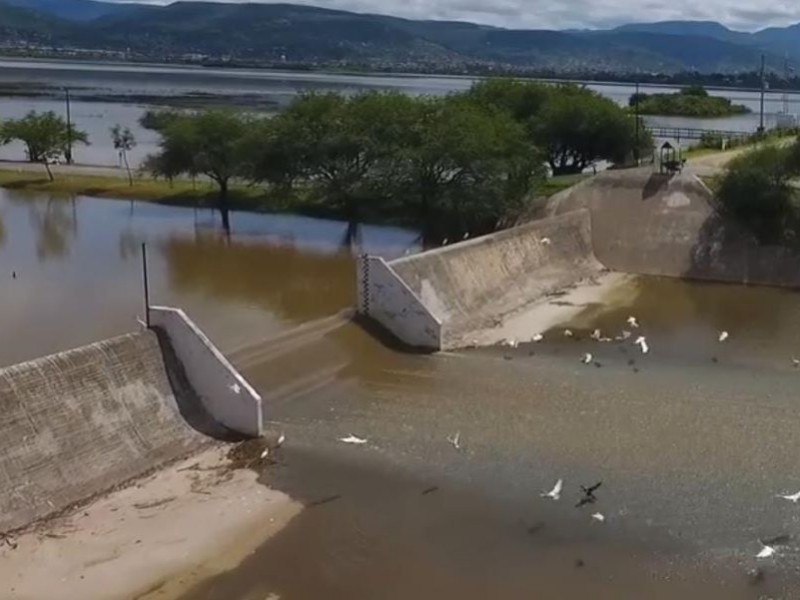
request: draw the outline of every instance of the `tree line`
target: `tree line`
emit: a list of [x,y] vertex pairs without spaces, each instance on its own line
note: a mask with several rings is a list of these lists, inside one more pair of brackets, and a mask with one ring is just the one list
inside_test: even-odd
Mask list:
[[[331,92],[300,95],[287,109],[273,116],[223,110],[147,112],[140,124],[160,133],[160,150],[145,161],[143,168],[158,178],[205,177],[218,186],[218,204],[226,225],[231,186],[244,184],[262,186],[283,197],[292,197],[323,207],[352,223],[374,220],[412,225],[435,237],[483,233],[514,222],[528,205],[541,183],[548,177],[581,172],[597,163],[626,164],[651,152],[653,140],[626,110],[595,92],[576,85],[554,85],[498,79],[477,83],[471,90],[442,97],[412,96],[391,92],[370,92],[347,96]],[[42,115],[32,115],[0,125],[0,140],[20,139],[27,144],[29,159],[46,163],[64,149],[64,127],[37,123]],[[29,132],[20,130],[23,123],[52,131],[50,149],[46,156],[36,152]],[[89,141],[73,129],[72,140]],[[123,139],[115,139],[115,148],[126,147]],[[50,113],[47,122],[60,119]]]

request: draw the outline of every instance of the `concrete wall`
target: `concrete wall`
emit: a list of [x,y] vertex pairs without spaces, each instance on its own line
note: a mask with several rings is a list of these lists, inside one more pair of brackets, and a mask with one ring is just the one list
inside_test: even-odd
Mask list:
[[592,255],[589,214],[585,211],[577,211],[566,215],[543,220],[457,244],[393,261],[388,264],[429,311],[442,322],[442,349],[468,345],[473,332],[491,327],[546,295],[598,272],[601,266]]
[[150,324],[165,332],[190,384],[205,409],[212,418],[229,429],[250,436],[260,436],[262,432],[262,401],[260,396],[236,370],[197,326],[182,310],[168,307],[150,307]]
[[190,427],[182,416],[181,400],[173,394],[157,336],[152,332],[143,332],[109,340],[0,370],[0,532],[16,528],[122,483],[168,461],[189,453],[205,443],[207,438]]
[[381,257],[361,256],[357,266],[358,312],[375,320],[406,344],[417,348],[438,350],[442,347],[441,336],[442,325],[440,320]]
[[583,209],[590,210],[592,244],[597,258],[609,269],[629,273],[690,278],[723,282],[748,283],[800,287],[800,254],[783,248],[760,245],[747,231],[719,215],[715,210],[713,194],[702,181],[690,173],[669,177],[653,173],[650,169],[638,169],[603,173],[553,197],[549,207],[550,214],[561,215]]

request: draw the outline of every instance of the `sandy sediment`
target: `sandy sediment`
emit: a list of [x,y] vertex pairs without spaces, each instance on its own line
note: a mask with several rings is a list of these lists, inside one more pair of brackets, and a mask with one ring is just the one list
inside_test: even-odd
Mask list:
[[299,512],[301,506],[282,493],[265,487],[256,481],[259,468],[270,468],[265,460],[252,469],[254,461],[230,460],[227,456],[231,446],[217,446],[77,509],[74,513],[39,524],[20,534],[0,539],[0,597],[7,599],[41,599],[80,600],[138,598],[169,598],[178,595],[198,581],[234,567]]

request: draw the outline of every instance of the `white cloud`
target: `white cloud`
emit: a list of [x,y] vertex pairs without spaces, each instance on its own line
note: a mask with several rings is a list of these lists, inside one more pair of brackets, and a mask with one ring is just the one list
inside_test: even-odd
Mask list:
[[[720,22],[734,29],[755,30],[771,26],[783,26],[800,22],[800,3],[795,0],[775,0],[762,4],[747,0],[673,0],[662,2],[649,0],[364,0],[293,0],[297,3],[335,9],[377,13],[416,19],[456,20],[469,21],[513,28],[540,29],[599,28],[634,22],[648,22],[666,20],[711,20]],[[163,0],[150,0],[154,4],[168,4]]]

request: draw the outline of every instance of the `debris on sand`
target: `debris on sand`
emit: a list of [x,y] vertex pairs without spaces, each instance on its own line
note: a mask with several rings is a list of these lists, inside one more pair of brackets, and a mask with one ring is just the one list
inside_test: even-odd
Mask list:
[[139,510],[143,510],[155,508],[165,505],[174,501],[176,498],[175,496],[171,496],[160,499],[146,502],[136,503],[133,504],[133,507]]
[[273,464],[272,456],[273,452],[278,446],[265,438],[254,438],[239,443],[229,450],[227,457],[230,462],[226,467],[233,470],[245,469],[250,468],[258,464]]
[[427,495],[435,492],[439,490],[439,486],[432,486],[422,491],[422,495]]

